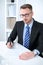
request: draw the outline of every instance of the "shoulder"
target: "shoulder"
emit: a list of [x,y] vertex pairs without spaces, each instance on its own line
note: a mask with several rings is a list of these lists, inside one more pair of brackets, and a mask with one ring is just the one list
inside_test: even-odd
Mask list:
[[33,25],[33,27],[31,27],[37,31],[43,31],[43,23],[37,22],[39,21],[34,20]]
[[16,26],[20,26],[24,24],[24,22],[22,21],[16,21],[16,25],[15,23]]
[[38,27],[43,27],[43,23],[39,22],[35,20],[34,19],[34,23],[32,23]]
[[17,24],[23,23],[23,21],[16,21],[16,25]]

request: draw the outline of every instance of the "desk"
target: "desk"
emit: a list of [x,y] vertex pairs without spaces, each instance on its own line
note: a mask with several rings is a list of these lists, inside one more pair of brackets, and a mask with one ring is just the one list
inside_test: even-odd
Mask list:
[[43,65],[43,58],[42,58],[38,56],[34,57],[33,59],[27,60],[21,60],[19,59],[19,55],[24,52],[28,51],[30,51],[21,45],[17,43],[13,46],[14,47],[10,49],[8,48],[7,47],[4,42],[2,43],[0,43],[0,55],[6,60],[8,64],[6,65]]

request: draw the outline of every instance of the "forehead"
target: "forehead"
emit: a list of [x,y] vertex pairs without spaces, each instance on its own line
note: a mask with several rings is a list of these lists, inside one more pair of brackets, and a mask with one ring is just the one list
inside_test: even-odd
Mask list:
[[32,11],[28,8],[24,8],[26,9],[20,9],[20,13],[22,14],[23,13],[28,13]]

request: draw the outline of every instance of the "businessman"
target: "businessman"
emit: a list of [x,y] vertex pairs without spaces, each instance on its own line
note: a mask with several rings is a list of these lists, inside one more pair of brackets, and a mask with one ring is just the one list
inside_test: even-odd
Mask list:
[[8,48],[11,48],[13,46],[13,42],[15,39],[17,35],[18,37],[18,43],[22,45],[30,50],[31,50],[31,52],[27,52],[23,53],[20,55],[19,54],[19,59],[25,60],[33,58],[37,55],[39,55],[43,57],[43,24],[38,22],[34,20],[32,16],[33,16],[33,14],[32,5],[28,4],[25,4],[21,6],[20,9],[20,15],[22,19],[22,21],[20,21],[16,22],[16,23],[7,41],[7,44],[6,44]]

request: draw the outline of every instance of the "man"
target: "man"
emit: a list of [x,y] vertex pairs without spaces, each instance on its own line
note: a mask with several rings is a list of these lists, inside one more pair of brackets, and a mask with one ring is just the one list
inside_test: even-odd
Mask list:
[[[35,57],[36,55],[39,55],[43,57],[43,24],[39,23],[32,18],[33,15],[32,6],[30,4],[25,4],[20,7],[20,15],[22,19],[22,21],[18,21],[18,22],[16,22],[15,26],[14,26],[13,31],[11,33],[9,37],[7,42],[7,47],[10,48],[13,46],[13,42],[18,34],[18,43],[20,43],[21,45],[23,45],[23,46],[29,46],[27,48],[31,50],[31,52],[26,52],[21,54],[19,57],[20,59],[25,60]],[[25,33],[26,33],[26,27],[28,25],[29,28],[29,34],[30,34],[28,38],[28,35],[26,34],[27,35],[27,37],[25,36]],[[25,40],[25,37],[30,39],[28,39],[29,42],[28,42],[28,45],[26,45],[27,44],[27,39]],[[26,41],[24,42],[24,40]],[[24,45],[24,43],[26,44]],[[25,42],[26,42],[26,43]]]

